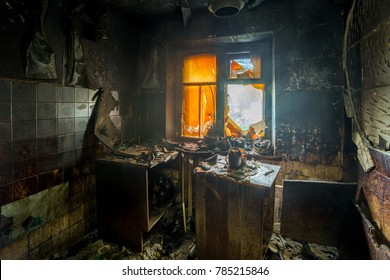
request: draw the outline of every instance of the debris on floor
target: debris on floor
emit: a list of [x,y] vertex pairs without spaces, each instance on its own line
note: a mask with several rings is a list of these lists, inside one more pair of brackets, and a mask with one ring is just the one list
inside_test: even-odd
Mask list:
[[161,260],[183,260],[195,258],[195,235],[193,231],[189,230],[185,233],[183,227],[182,219],[180,209],[174,205],[167,209],[165,214],[149,233],[144,233],[144,246],[142,252],[138,252],[124,246],[99,239],[97,231],[87,235],[84,239],[73,246],[62,256],[58,255],[52,257],[55,259],[80,260]]
[[328,246],[317,244],[305,242],[301,243],[287,237],[283,237],[279,234],[273,233],[270,240],[267,255],[267,259],[276,260],[335,260],[339,259],[339,252],[336,247]]

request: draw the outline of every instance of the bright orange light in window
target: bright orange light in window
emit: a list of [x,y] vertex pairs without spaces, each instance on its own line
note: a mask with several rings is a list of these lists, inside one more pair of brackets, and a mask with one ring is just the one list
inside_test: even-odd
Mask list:
[[207,132],[209,127],[213,124],[215,119],[216,97],[216,57],[213,55],[198,55],[185,58],[183,68],[183,96],[182,119],[182,135],[187,137],[202,138]]
[[216,82],[216,59],[215,55],[197,55],[193,56],[186,57],[184,61],[183,74],[183,83],[212,83]]

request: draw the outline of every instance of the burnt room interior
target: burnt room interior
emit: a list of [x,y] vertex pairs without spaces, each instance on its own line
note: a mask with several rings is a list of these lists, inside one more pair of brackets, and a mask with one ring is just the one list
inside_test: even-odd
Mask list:
[[0,259],[205,259],[265,259],[278,260],[301,259],[390,259],[390,0],[119,0],[46,0],[36,1],[0,0]]

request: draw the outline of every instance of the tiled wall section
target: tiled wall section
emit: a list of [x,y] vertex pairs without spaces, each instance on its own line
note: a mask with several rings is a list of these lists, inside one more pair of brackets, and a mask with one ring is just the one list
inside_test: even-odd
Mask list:
[[[93,137],[85,137],[91,134],[88,124],[94,104],[92,98],[96,91],[84,88],[75,88],[52,85],[0,80],[0,205],[3,209],[8,205],[7,216],[2,212],[0,218],[0,259],[7,258],[38,258],[43,256],[44,248],[54,247],[56,242],[53,238],[61,239],[65,242],[71,242],[71,236],[75,237],[76,231],[72,233],[70,226],[75,226],[68,221],[73,212],[81,213],[83,226],[77,232],[82,235],[94,222],[95,196],[95,186],[93,170],[94,158],[98,147]],[[24,199],[31,199],[36,196],[41,198],[32,200],[48,210],[38,217],[27,217],[22,221],[16,221],[20,210],[17,205]],[[69,199],[65,204],[61,203],[65,210],[58,207],[58,203],[48,202],[44,194],[47,189],[66,184],[66,191]],[[41,235],[35,231],[46,231],[43,236],[51,236],[39,247],[31,247],[31,235]],[[28,249],[20,254],[12,250],[15,242],[27,242]],[[67,232],[54,227],[52,223],[62,223],[61,219],[66,220],[64,227]],[[22,231],[16,234],[15,227]],[[54,235],[53,231],[62,231]],[[30,250],[42,250],[34,253]]]
[[84,133],[87,127],[88,120],[94,103],[91,99],[95,91],[82,88],[61,87],[53,85],[0,81],[0,105],[1,109],[0,124],[0,206],[28,196],[43,190],[47,187],[44,180],[48,172],[71,166],[80,161],[83,144]]

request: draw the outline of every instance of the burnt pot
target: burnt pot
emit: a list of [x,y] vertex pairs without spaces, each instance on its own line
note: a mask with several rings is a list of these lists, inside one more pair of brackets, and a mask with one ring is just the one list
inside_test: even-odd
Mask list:
[[240,148],[234,147],[232,147],[229,152],[228,156],[228,160],[229,168],[232,169],[238,169],[242,167],[243,162],[242,158],[242,154]]

